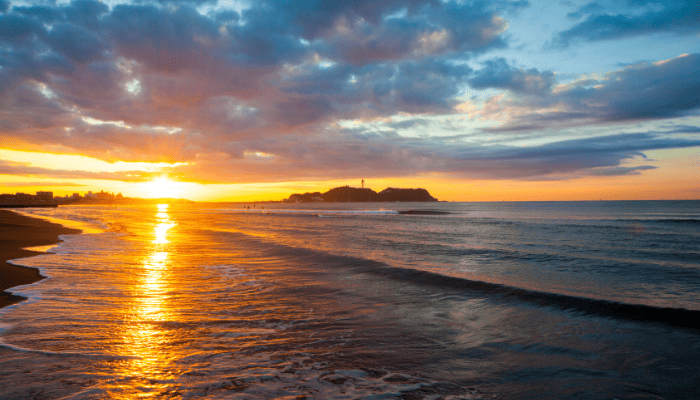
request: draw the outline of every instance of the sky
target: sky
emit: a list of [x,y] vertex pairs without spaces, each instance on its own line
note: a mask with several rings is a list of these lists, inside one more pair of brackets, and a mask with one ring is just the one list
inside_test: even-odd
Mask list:
[[104,190],[134,197],[181,197],[199,201],[281,200],[296,192],[323,191],[339,185],[367,186],[378,191],[388,187],[423,187],[442,201],[476,201],[667,199],[700,199],[700,5],[692,1],[574,1],[312,0],[274,1],[202,0],[124,1],[118,0],[32,1],[0,0],[0,193],[51,191],[58,195]]

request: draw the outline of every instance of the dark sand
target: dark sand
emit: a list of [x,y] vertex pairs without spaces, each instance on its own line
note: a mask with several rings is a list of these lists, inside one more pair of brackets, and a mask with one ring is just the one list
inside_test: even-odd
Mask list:
[[16,303],[25,299],[24,297],[11,294],[7,289],[16,286],[29,284],[45,278],[36,268],[18,266],[6,263],[6,261],[38,255],[43,253],[35,251],[25,250],[26,247],[43,246],[60,243],[59,235],[80,233],[80,230],[72,229],[40,219],[27,217],[5,210],[0,210],[0,308]]

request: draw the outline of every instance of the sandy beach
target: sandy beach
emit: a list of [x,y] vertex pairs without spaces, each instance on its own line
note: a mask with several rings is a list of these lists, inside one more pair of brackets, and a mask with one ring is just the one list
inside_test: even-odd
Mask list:
[[6,210],[0,210],[0,308],[25,300],[22,296],[13,295],[8,289],[16,286],[29,284],[40,280],[44,278],[37,269],[12,265],[5,261],[34,256],[43,253],[24,249],[28,247],[52,245],[60,242],[59,235],[80,233],[79,230],[67,228],[44,220],[28,217]]

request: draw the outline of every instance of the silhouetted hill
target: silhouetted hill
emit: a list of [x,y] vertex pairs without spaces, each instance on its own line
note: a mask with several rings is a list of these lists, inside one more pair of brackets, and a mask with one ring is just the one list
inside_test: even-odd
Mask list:
[[311,202],[320,202],[324,201],[321,192],[316,192],[310,193],[308,192],[303,194],[294,194],[289,197],[290,198],[283,201],[292,202],[308,203]]
[[438,201],[436,198],[432,197],[426,189],[420,188],[405,188],[407,189],[399,188],[387,188],[377,194],[377,201],[388,202],[394,202],[398,201],[403,202],[434,202]]
[[343,187],[338,187],[330,190],[322,195],[323,200],[326,202],[369,202],[376,201],[377,193],[371,189],[365,188],[366,189],[354,188],[347,186]]
[[324,193],[317,192],[291,195],[285,202],[388,202],[436,202],[438,200],[430,195],[426,189],[418,188],[416,189],[388,188],[378,193],[371,189],[367,188],[355,188],[346,186],[331,189]]

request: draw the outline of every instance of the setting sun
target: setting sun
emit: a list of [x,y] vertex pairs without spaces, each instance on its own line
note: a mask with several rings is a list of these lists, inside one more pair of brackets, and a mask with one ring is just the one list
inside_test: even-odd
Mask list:
[[161,177],[144,183],[143,191],[148,197],[157,198],[173,198],[179,196],[182,192],[184,183],[172,181],[165,177]]

